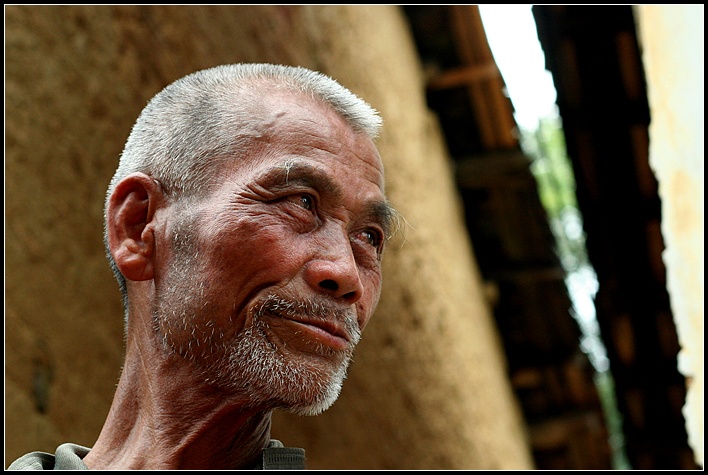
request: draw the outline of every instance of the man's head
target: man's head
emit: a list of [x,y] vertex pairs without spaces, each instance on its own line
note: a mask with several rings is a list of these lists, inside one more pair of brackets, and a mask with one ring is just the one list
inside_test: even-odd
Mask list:
[[381,256],[393,213],[385,198],[382,163],[373,142],[381,123],[376,111],[328,77],[305,69],[260,64],[224,66],[192,74],[168,86],[147,105],[133,128],[108,191],[106,206],[106,244],[110,261],[123,290],[127,321],[130,326],[133,309],[148,308],[155,340],[165,352],[192,366],[204,382],[237,395],[242,401],[260,407],[283,407],[305,414],[322,412],[335,400],[355,346],[379,299],[381,284]]

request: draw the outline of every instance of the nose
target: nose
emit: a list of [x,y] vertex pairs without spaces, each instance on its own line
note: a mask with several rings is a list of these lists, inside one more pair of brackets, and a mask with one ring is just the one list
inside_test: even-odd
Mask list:
[[347,238],[346,243],[335,244],[330,242],[322,249],[305,266],[305,278],[307,282],[316,292],[326,294],[337,299],[345,301],[349,304],[356,302],[363,296],[363,289],[358,266]]

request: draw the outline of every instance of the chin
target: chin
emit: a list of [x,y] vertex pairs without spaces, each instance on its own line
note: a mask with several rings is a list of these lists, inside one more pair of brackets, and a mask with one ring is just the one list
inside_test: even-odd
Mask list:
[[309,354],[285,352],[274,348],[256,331],[248,329],[226,347],[222,346],[213,359],[202,367],[205,376],[215,384],[253,408],[269,409],[279,409],[299,415],[317,415],[331,407],[339,396],[351,361],[351,352],[340,352],[336,355],[328,354]]
[[301,416],[315,416],[321,414],[332,406],[338,398],[341,392],[343,382],[346,377],[346,368],[342,371],[338,371],[327,386],[320,386],[316,384],[309,388],[301,388],[290,395],[288,403],[284,403],[282,409],[288,412]]

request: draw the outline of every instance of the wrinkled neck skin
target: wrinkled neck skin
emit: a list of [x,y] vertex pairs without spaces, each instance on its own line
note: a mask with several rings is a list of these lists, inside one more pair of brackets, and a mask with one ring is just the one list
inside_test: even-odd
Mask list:
[[[211,386],[206,386],[181,356],[169,355],[157,346],[149,318],[132,318],[131,325],[138,328],[129,328],[125,364],[108,417],[98,439],[84,461],[89,469],[228,469],[253,468],[270,439],[271,409],[246,409],[243,402]],[[144,316],[150,315],[148,310],[132,308],[131,315],[137,310]]]

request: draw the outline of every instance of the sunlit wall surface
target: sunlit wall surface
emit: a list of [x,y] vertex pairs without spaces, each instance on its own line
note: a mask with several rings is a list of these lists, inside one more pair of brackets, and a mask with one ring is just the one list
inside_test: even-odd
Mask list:
[[704,375],[704,307],[704,89],[704,5],[647,5],[637,7],[639,22],[638,29],[642,44],[652,121],[650,125],[650,163],[657,177],[662,204],[662,231],[666,246],[663,256],[667,271],[667,286],[679,339],[682,347],[679,357],[679,369],[689,382],[684,413],[689,441],[698,464],[703,465]]

